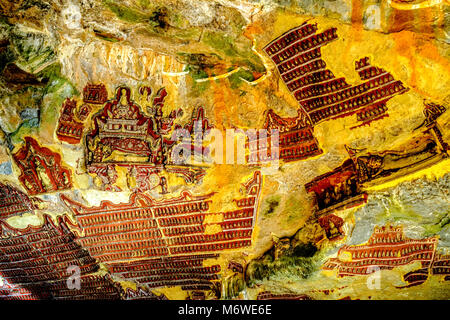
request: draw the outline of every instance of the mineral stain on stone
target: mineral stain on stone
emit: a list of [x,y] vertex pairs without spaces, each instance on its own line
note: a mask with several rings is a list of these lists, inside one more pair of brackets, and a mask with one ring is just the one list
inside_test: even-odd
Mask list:
[[[0,5],[0,279],[0,299],[296,299],[450,299],[449,105],[450,67],[445,19],[448,5],[441,1],[343,1],[269,1],[105,0],[72,1],[66,0],[1,0]],[[81,290],[65,288],[74,263],[81,267]],[[381,276],[380,290],[372,290],[368,284],[376,276]]]

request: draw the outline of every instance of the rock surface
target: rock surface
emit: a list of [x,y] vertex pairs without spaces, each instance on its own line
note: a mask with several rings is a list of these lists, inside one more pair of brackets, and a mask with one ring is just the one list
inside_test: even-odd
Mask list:
[[[262,1],[240,0],[191,1],[183,0],[19,0],[2,0],[0,6],[0,182],[33,199],[37,206],[18,209],[19,200],[0,208],[1,238],[22,237],[27,227],[42,228],[46,218],[69,229],[77,245],[84,246],[99,266],[89,274],[102,278],[104,289],[116,298],[192,299],[257,299],[260,293],[317,299],[449,299],[450,195],[448,148],[450,141],[450,115],[449,5],[447,1],[404,1],[332,0],[310,1],[266,0]],[[221,131],[224,137],[227,129],[263,129],[270,108],[283,119],[298,117],[303,106],[289,90],[276,65],[265,49],[270,42],[306,22],[317,27],[317,34],[336,27],[337,39],[320,46],[320,57],[337,79],[344,78],[349,87],[364,83],[355,68],[356,61],[368,56],[371,65],[382,69],[403,85],[406,90],[385,100],[388,116],[360,126],[356,113],[312,124],[311,131],[322,153],[292,161],[281,161],[276,171],[266,173],[265,165],[209,163],[179,168],[165,158],[180,141],[172,136],[174,128],[188,128],[196,120],[208,120],[207,125]],[[218,255],[201,261],[199,267],[220,267],[207,282],[207,287],[185,288],[182,282],[151,284],[117,271],[117,265],[102,256],[116,251],[103,247],[91,248],[80,215],[80,205],[90,208],[110,204],[130,203],[136,197],[136,210],[152,203],[154,221],[157,203],[179,203],[184,191],[190,192],[187,202],[198,196],[209,196],[209,215],[200,224],[203,231],[193,240],[186,234],[179,241],[195,241],[206,235],[217,236],[224,230],[225,213],[240,209],[236,200],[252,196],[245,183],[254,177],[255,171],[262,172],[249,238],[252,244],[224,249],[206,249],[197,253]],[[323,269],[327,262],[339,257],[343,249],[367,243],[377,226],[402,226],[404,237],[415,240],[436,239],[436,247],[429,266],[415,256],[411,261],[379,270],[381,287],[372,290],[367,284],[369,275],[341,276]],[[343,165],[346,161],[353,164],[366,200],[353,206],[342,206],[322,208],[316,193],[308,191],[305,185]],[[126,120],[149,119],[154,136],[143,139],[152,151],[163,145],[152,161],[135,152],[140,144],[125,145],[129,136],[120,135],[115,145],[101,140],[109,131],[97,123],[123,123],[104,119],[118,119],[114,103],[131,105],[131,100],[139,111]],[[139,238],[120,238],[130,257],[126,262],[140,263],[159,256],[140,252],[152,249],[153,244],[129,244]],[[355,159],[362,154],[366,156],[377,155],[383,159],[383,174],[362,181],[362,164]],[[40,164],[28,156],[28,171],[20,167],[18,158],[22,149],[27,155],[39,153],[37,147],[27,147],[25,137],[32,137],[45,151],[39,155],[47,161]],[[424,281],[411,284],[405,274],[428,267],[431,275]],[[422,124],[431,116],[423,111],[432,104],[443,108],[428,127]],[[107,154],[99,164],[88,158],[91,151]],[[60,129],[64,122],[81,129],[80,135]],[[447,264],[438,275],[435,266],[440,254]],[[129,88],[130,96],[120,101],[118,88]],[[43,185],[39,192],[26,181],[27,176]],[[144,121],[139,120],[126,130],[137,132]],[[0,271],[0,275],[13,286],[15,279]],[[12,255],[6,249],[0,248],[0,259]],[[50,291],[54,298],[64,297],[64,291]],[[108,224],[118,226],[122,219],[116,216]],[[62,167],[70,170],[70,177],[61,177]],[[15,297],[15,293],[7,294],[0,288],[1,298]],[[183,281],[197,278],[190,270]],[[357,156],[349,155],[348,148],[359,150]],[[9,194],[1,193],[0,202],[6,202]],[[65,111],[71,101],[75,101],[73,111]],[[129,230],[121,229],[117,236],[125,237]],[[133,144],[143,135],[134,132]],[[104,89],[92,89],[92,85],[104,85]],[[77,203],[71,207],[63,197]],[[81,298],[97,297],[86,292]],[[383,250],[393,249],[387,241]],[[107,147],[118,149],[108,154]],[[150,165],[143,169],[135,163]],[[230,261],[242,267],[230,267]]]

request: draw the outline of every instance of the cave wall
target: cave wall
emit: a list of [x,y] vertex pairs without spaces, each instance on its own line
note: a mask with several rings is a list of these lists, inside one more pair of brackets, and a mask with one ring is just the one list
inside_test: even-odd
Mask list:
[[[0,203],[0,295],[2,299],[112,298],[117,299],[449,299],[449,148],[450,134],[448,89],[450,84],[448,1],[394,0],[277,1],[89,0],[25,0],[0,2]],[[279,146],[264,151],[279,150],[279,162],[251,161],[252,143],[263,144],[265,137],[250,137],[242,155],[246,161],[226,163],[224,155],[234,149],[224,137],[227,130],[278,129]],[[188,153],[203,160],[180,164],[176,159]],[[223,135],[223,155],[214,143],[222,139],[209,138],[212,131]],[[203,135],[203,143],[194,139]]]

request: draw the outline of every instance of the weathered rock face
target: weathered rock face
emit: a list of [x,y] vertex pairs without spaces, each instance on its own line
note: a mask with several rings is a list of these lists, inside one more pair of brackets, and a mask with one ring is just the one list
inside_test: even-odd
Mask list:
[[1,1],[0,7],[0,299],[285,299],[450,299],[449,159],[450,125],[448,89],[450,85],[448,2],[444,1],[368,1],[364,0],[300,1],[71,0]]

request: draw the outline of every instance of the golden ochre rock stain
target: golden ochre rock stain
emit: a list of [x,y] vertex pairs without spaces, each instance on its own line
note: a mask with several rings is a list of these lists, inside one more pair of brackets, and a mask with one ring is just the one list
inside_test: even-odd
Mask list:
[[[441,276],[430,275],[424,283],[415,287],[399,289],[395,286],[407,286],[402,278],[405,273],[420,268],[418,264],[381,272],[381,290],[368,290],[366,276],[339,278],[335,272],[320,272],[321,260],[335,256],[338,248],[369,236],[361,223],[383,224],[404,217],[393,210],[405,210],[406,205],[398,199],[392,204],[388,201],[385,212],[376,214],[368,203],[330,213],[344,220],[342,239],[331,241],[315,217],[318,204],[313,193],[306,193],[305,183],[336,168],[349,158],[345,145],[377,153],[389,150],[411,152],[414,146],[405,142],[425,128],[413,131],[424,120],[423,103],[426,98],[447,108],[450,67],[445,30],[445,13],[448,0],[399,0],[375,1],[349,0],[296,2],[291,1],[231,3],[215,0],[203,5],[192,2],[193,14],[177,0],[160,0],[161,4],[170,9],[166,27],[149,31],[150,18],[145,24],[118,20],[112,11],[101,6],[101,0],[91,0],[102,10],[89,10],[81,3],[82,28],[70,30],[52,9],[44,14],[36,7],[24,12],[11,0],[3,0],[0,5],[8,14],[7,22],[24,31],[24,39],[31,39],[36,32],[47,40],[59,39],[48,51],[56,52],[61,74],[78,92],[69,93],[70,86],[65,84],[52,91],[45,87],[31,93],[37,95],[44,94],[37,106],[43,116],[37,126],[13,133],[23,122],[22,110],[30,106],[21,93],[17,97],[2,91],[0,99],[0,159],[1,181],[15,186],[25,192],[18,179],[20,173],[11,157],[8,138],[16,149],[22,144],[22,136],[30,135],[62,156],[62,164],[71,168],[73,188],[63,191],[65,195],[88,206],[99,206],[101,202],[127,203],[138,184],[135,177],[130,176],[125,166],[116,168],[117,178],[109,187],[120,187],[122,192],[108,192],[99,178],[88,174],[85,164],[85,140],[75,145],[58,142],[55,129],[61,108],[61,96],[69,95],[83,105],[83,88],[89,83],[104,84],[111,100],[117,87],[123,85],[131,89],[131,97],[148,117],[152,117],[152,100],[158,89],[164,86],[168,92],[163,110],[163,117],[180,108],[184,111],[174,122],[182,126],[191,120],[192,112],[202,105],[209,123],[221,131],[225,150],[225,128],[262,129],[268,109],[272,109],[282,117],[296,117],[299,104],[281,79],[275,65],[263,49],[267,44],[287,31],[304,23],[317,24],[318,33],[336,27],[338,39],[321,47],[321,57],[337,79],[344,78],[352,87],[363,82],[355,68],[355,62],[367,56],[372,65],[384,69],[411,90],[387,102],[389,116],[365,126],[352,129],[357,123],[356,115],[321,123],[313,129],[323,153],[309,159],[280,164],[279,170],[264,176],[249,246],[209,252],[220,256],[203,261],[202,267],[221,266],[215,285],[224,287],[231,272],[228,266],[230,261],[240,262],[245,267],[251,260],[263,257],[274,246],[273,237],[289,237],[293,243],[313,243],[319,249],[314,258],[299,257],[303,262],[312,260],[312,273],[306,279],[298,275],[301,266],[285,265],[286,269],[275,277],[262,278],[256,287],[248,285],[237,297],[252,300],[263,290],[292,292],[308,295],[316,299],[434,299],[449,299],[449,282]],[[234,200],[246,197],[244,185],[259,167],[202,163],[205,174],[200,182],[190,183],[177,174],[162,172],[167,180],[167,194],[160,195],[160,186],[144,193],[154,199],[174,199],[186,190],[193,196],[208,195],[209,207],[203,220],[204,234],[213,235],[223,231],[224,212],[237,210]],[[364,189],[378,206],[386,203],[371,197],[371,192],[380,191],[391,193],[398,189],[420,195],[412,200],[419,202],[429,193],[421,191],[436,184],[445,193],[450,160],[445,157],[441,162],[416,172],[406,170],[402,177]],[[62,215],[70,217],[69,228],[82,238],[93,234],[80,232],[74,213],[60,204],[58,192],[37,196],[42,200],[39,209],[9,218],[4,222],[18,229],[42,225],[42,214],[49,214],[54,223]],[[413,209],[404,224],[413,234],[415,230],[437,230]],[[233,40],[225,42],[233,49],[232,56],[203,41],[206,33],[218,34]],[[177,286],[151,290],[157,295],[163,294],[169,299],[186,299],[193,294]],[[112,274],[105,264],[93,275],[109,274],[121,289],[139,290],[139,281],[127,281]],[[380,27],[371,32],[365,26],[369,5],[380,9]],[[449,142],[448,110],[437,119],[444,141]],[[147,159],[126,156],[115,151],[109,159],[113,161],[147,163]],[[134,256],[126,262],[134,263],[148,258],[146,249],[138,245],[131,250]],[[429,200],[426,213],[433,222],[441,217],[436,204]],[[85,121],[85,133],[93,129],[92,116],[105,106],[92,104],[92,112]],[[22,45],[25,40],[15,39],[6,45],[0,38],[0,53],[15,47],[15,41]],[[143,85],[153,89],[150,98],[138,92]],[[150,13],[147,1],[133,1],[128,5],[135,8],[137,2]],[[18,58],[12,62],[24,67],[30,57]],[[84,27],[100,25],[112,30],[89,30]],[[207,63],[185,58],[205,55]],[[95,33],[113,38],[114,42],[99,38]],[[7,162],[11,162],[12,174],[6,172]],[[148,179],[156,185],[159,180],[154,175]],[[108,224],[116,224],[118,219],[113,215]],[[45,63],[36,67],[35,71],[49,66]],[[30,17],[37,12],[42,21]],[[441,237],[445,237],[445,229],[438,229]],[[283,258],[272,265],[283,265]],[[49,26],[44,33],[43,21]]]

